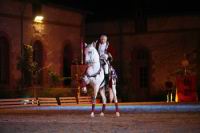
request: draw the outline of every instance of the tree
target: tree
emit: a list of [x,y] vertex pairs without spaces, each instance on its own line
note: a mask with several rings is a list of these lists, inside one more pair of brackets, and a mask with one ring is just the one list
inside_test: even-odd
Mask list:
[[19,88],[24,89],[24,86],[31,86],[33,84],[33,80],[34,80],[37,74],[37,63],[33,61],[33,49],[31,45],[25,45],[27,44],[23,45],[23,55],[18,59],[17,68],[22,71],[23,71],[23,73],[21,77],[21,87]]

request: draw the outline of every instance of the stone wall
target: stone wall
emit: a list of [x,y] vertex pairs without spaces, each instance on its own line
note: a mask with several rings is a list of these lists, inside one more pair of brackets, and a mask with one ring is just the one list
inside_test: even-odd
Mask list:
[[133,82],[134,73],[131,72],[134,66],[130,65],[135,63],[133,63],[132,56],[134,48],[141,47],[147,48],[150,52],[150,62],[151,66],[150,70],[149,93],[146,99],[156,99],[157,96],[164,94],[163,86],[167,76],[172,75],[171,78],[175,84],[175,75],[172,74],[177,71],[178,68],[180,68],[180,63],[183,58],[185,53],[188,54],[192,64],[194,65],[197,64],[196,57],[196,52],[200,43],[200,38],[199,40],[200,32],[200,16],[169,16],[167,17],[149,17],[147,20],[147,31],[140,33],[135,32],[135,26],[134,21],[130,19],[118,20],[112,20],[104,22],[96,22],[88,23],[86,27],[86,37],[87,41],[91,41],[97,39],[101,33],[106,33],[109,37],[110,45],[111,43],[117,52],[114,63],[115,68],[118,70],[120,77],[120,85],[118,88],[119,93],[117,94],[123,97],[130,97],[129,99],[133,100],[137,100],[137,89]]
[[[16,88],[17,82],[21,77],[20,72],[17,68],[17,59],[20,55],[21,47],[20,15],[22,6],[25,5],[24,15],[23,22],[23,43],[32,45],[37,40],[42,41],[43,53],[43,67],[51,65],[51,69],[57,73],[63,76],[63,65],[64,45],[71,45],[71,48],[73,55],[68,55],[72,57],[72,61],[77,58],[80,62],[81,54],[80,46],[82,35],[81,37],[82,25],[82,15],[79,11],[65,9],[49,5],[42,5],[42,13],[44,17],[44,21],[43,24],[35,24],[33,21],[33,17],[32,6],[30,3],[24,4],[17,1],[8,0],[6,1],[0,1],[0,35],[4,36],[8,39],[10,47],[10,80],[9,88],[12,89]],[[48,87],[48,82],[47,69],[44,69],[43,74],[43,85]]]

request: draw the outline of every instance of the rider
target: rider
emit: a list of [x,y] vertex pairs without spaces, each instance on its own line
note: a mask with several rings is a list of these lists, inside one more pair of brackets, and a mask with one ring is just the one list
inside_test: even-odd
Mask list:
[[105,75],[105,78],[106,90],[109,86],[109,61],[112,61],[112,55],[110,53],[109,46],[108,37],[104,34],[102,34],[99,39],[97,43],[96,48],[100,56],[100,60],[101,64],[103,67]]

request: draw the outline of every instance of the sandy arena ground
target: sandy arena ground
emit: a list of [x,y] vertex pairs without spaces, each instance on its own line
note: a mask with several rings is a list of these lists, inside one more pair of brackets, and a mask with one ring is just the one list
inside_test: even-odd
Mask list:
[[107,111],[104,118],[99,116],[99,110],[97,110],[95,118],[91,118],[89,114],[89,110],[43,110],[35,110],[19,109],[21,110],[15,109],[0,109],[0,133],[180,133],[200,133],[200,112],[144,112],[136,111],[138,112],[131,111],[127,112],[122,110],[120,117],[116,117],[113,111]]

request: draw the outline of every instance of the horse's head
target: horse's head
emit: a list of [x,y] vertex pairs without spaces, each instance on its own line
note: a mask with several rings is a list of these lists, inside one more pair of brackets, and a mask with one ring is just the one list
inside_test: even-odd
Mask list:
[[86,44],[85,42],[85,52],[84,50],[85,58],[85,63],[87,64],[97,62],[99,62],[99,55],[95,47],[96,47],[96,42],[92,42],[91,44]]

